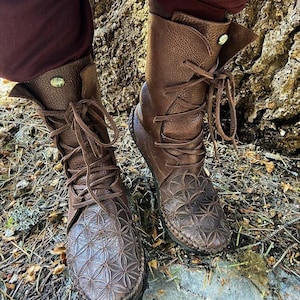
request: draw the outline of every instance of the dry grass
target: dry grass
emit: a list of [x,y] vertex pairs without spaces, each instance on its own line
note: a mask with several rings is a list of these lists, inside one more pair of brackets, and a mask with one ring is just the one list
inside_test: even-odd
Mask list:
[[[150,272],[155,269],[170,277],[168,266],[174,262],[187,264],[195,268],[213,269],[214,258],[221,257],[230,261],[246,276],[258,274],[253,280],[265,286],[269,285],[265,273],[281,268],[299,278],[300,254],[300,215],[299,211],[300,199],[299,167],[300,159],[296,157],[289,157],[259,149],[253,145],[238,145],[239,155],[235,153],[232,147],[218,142],[219,161],[215,160],[211,145],[207,143],[207,155],[206,166],[219,193],[222,203],[227,214],[234,234],[230,245],[227,250],[213,257],[197,255],[183,250],[170,240],[162,225],[158,212],[155,199],[155,190],[151,174],[133,142],[127,129],[127,115],[115,116],[121,135],[116,147],[123,180],[130,193],[134,219],[141,224],[140,229],[149,262]],[[78,293],[72,289],[72,284],[65,266],[65,257],[64,248],[67,207],[67,193],[63,172],[58,153],[48,136],[48,131],[37,115],[34,106],[27,101],[7,98],[3,93],[0,99],[0,141],[1,145],[0,162],[1,211],[0,216],[0,293],[4,299],[80,299]]]

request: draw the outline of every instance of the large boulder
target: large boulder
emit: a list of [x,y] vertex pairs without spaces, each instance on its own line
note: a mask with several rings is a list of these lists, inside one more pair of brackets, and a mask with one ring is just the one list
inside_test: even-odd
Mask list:
[[258,36],[258,40],[239,55],[234,61],[231,67],[235,76],[238,88],[237,93],[237,109],[239,114],[240,128],[240,138],[250,142],[255,141],[264,147],[290,153],[297,153],[300,149],[300,89],[299,85],[300,65],[300,34],[299,30],[300,20],[300,2],[295,0],[272,1],[268,0],[261,1],[251,0],[246,8],[235,17],[238,22],[253,29]]

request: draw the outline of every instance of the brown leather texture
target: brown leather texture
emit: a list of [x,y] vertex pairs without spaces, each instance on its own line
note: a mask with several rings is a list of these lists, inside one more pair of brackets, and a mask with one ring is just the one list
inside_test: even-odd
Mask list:
[[[146,273],[146,267],[144,253],[139,235],[132,220],[125,191],[121,182],[112,147],[114,142],[118,135],[116,126],[100,101],[96,69],[89,56],[72,63],[50,71],[27,83],[18,84],[11,93],[12,96],[29,98],[39,105],[38,111],[45,121],[58,148],[62,155],[69,188],[69,209],[67,243],[67,260],[70,271],[76,286],[87,299],[95,300],[106,299],[139,299],[143,293],[145,287]],[[109,140],[107,130],[108,126],[112,129],[115,135],[113,141]]]
[[[203,118],[208,112],[208,121],[211,135],[215,134],[214,123],[218,133],[226,140],[234,142],[236,126],[234,102],[234,84],[232,76],[218,65],[221,56],[230,59],[235,55],[237,50],[243,48],[246,44],[244,36],[240,44],[238,32],[228,39],[234,44],[232,48],[234,52],[230,52],[230,45],[226,46],[226,54],[222,54],[223,45],[219,42],[230,33],[233,26],[237,31],[240,26],[230,22],[220,23],[201,20],[183,13],[175,12],[171,21],[152,14],[149,19],[148,50],[146,69],[146,81],[141,92],[140,101],[131,117],[131,131],[136,143],[146,160],[156,180],[159,205],[161,213],[171,237],[180,244],[188,249],[204,252],[216,252],[227,246],[230,240],[231,232],[216,192],[209,177],[204,170],[205,147],[203,141]],[[221,105],[221,97],[226,92],[232,118],[230,132],[225,134],[219,119]],[[249,32],[247,43],[255,37]],[[247,30],[243,29],[240,34],[244,34]]]

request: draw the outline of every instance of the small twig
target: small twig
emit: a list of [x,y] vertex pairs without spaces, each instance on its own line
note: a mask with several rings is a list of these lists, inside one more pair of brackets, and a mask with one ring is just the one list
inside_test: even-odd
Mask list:
[[38,254],[32,251],[31,250],[31,254],[28,253],[23,249],[15,243],[12,241],[10,241],[11,243],[23,253],[27,256],[28,260],[30,261],[32,257],[32,253],[33,254],[39,258],[40,259],[42,259]]
[[52,275],[53,274],[49,271],[47,275],[41,283],[39,287],[39,292],[40,290],[41,294],[47,282]]
[[274,270],[282,261],[284,258],[292,248],[297,246],[296,242],[295,244],[290,245],[284,252],[280,258],[274,265],[272,269]]
[[296,240],[296,237],[294,237],[285,227],[284,230],[294,241],[295,239],[295,242],[299,244],[300,246],[300,242],[297,238]]
[[264,255],[266,258],[267,256],[271,250],[273,247],[274,249],[274,242],[271,242],[271,243],[268,248]]
[[2,295],[10,300],[14,300],[14,298],[13,298],[4,291],[5,290],[0,289],[0,292]]
[[285,271],[289,273],[291,273],[297,277],[299,280],[300,278],[300,274],[299,274],[296,272],[283,265],[279,266]]
[[265,238],[260,242],[265,242],[270,239],[277,234],[282,230],[291,225],[300,221],[300,217],[292,220],[291,220],[288,222],[278,227],[279,228]]
[[256,243],[239,248],[241,250],[242,250],[257,246],[268,241],[269,240],[281,231],[285,229],[289,226],[300,221],[300,217],[295,219],[294,219],[278,227],[278,229],[274,231],[270,234],[268,235],[262,240]]
[[[9,266],[13,265],[23,257],[23,254],[20,254],[17,258],[12,260],[13,261],[9,261],[9,260],[11,257],[11,256],[5,260],[5,262],[8,261],[6,264],[2,265],[0,265],[2,270],[3,269],[4,269],[8,267]],[[4,261],[1,262],[4,263]]]
[[17,292],[22,284],[23,283],[23,279],[21,280],[20,281],[17,286],[14,290],[13,294],[12,295],[13,298],[17,293]]
[[241,232],[243,228],[243,226],[240,226],[237,236],[236,243],[236,247],[238,247],[240,240]]
[[11,245],[12,243],[13,245],[14,246],[20,250],[20,251],[26,255],[29,260],[30,258],[30,254],[29,254],[23,249],[22,248],[12,241],[10,241]]
[[36,281],[36,288],[35,289],[38,294],[39,291],[39,287],[41,274],[42,272],[43,266],[42,266],[39,271]]
[[236,267],[244,265],[248,265],[249,263],[247,260],[246,262],[242,262],[228,265],[225,266],[225,268],[229,268]]

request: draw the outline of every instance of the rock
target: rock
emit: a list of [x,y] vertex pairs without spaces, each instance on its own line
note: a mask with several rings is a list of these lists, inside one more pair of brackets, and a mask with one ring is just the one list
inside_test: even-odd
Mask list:
[[240,135],[248,142],[259,139],[258,143],[269,149],[278,149],[284,152],[295,153],[300,150],[300,90],[299,86],[300,64],[300,35],[299,31],[300,19],[300,2],[287,0],[283,1],[263,1],[251,0],[249,4],[236,18],[239,23],[251,28],[259,36],[257,42],[250,46],[237,57],[232,66],[238,86],[237,97],[241,128]]
[[94,49],[96,62],[98,68],[102,99],[107,109],[111,112],[116,112],[128,110],[138,101],[139,91],[143,82],[145,66],[147,24],[148,8],[144,1],[136,0],[120,0],[114,1],[102,0],[96,4],[95,15],[95,27]]
[[156,273],[149,280],[149,286],[144,295],[143,300],[174,300],[184,300],[189,299],[193,300],[210,299],[216,299],[223,300],[232,299],[259,300],[263,299],[272,300],[278,299],[293,300],[299,299],[299,280],[296,276],[292,276],[281,270],[276,270],[268,274],[268,282],[264,287],[258,286],[253,282],[252,278],[247,278],[240,274],[237,268],[225,261],[217,261],[216,270],[210,272],[203,269],[194,269],[184,266],[176,264],[172,264],[169,268],[170,273],[174,277],[168,278]]
[[15,192],[15,196],[19,196],[24,193],[29,192],[32,188],[32,184],[28,181],[24,179],[21,180],[16,183]]

